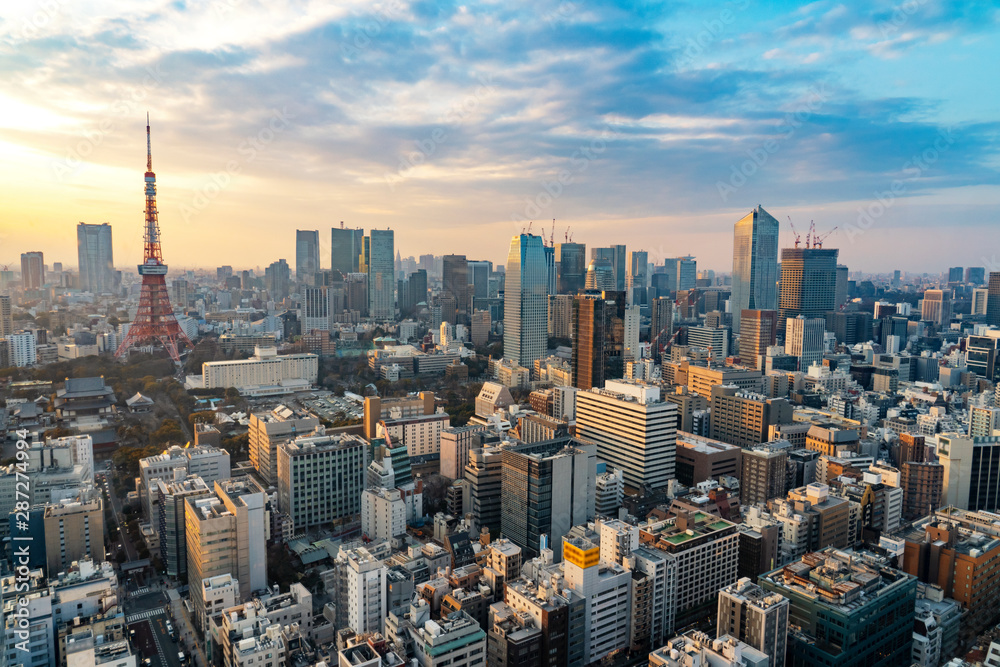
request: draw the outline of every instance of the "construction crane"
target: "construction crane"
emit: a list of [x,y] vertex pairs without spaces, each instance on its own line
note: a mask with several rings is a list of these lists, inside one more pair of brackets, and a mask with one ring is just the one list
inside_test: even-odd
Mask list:
[[822,248],[824,240],[827,238],[840,227],[836,226],[828,232],[822,235],[816,235],[813,240],[813,248]]
[[811,247],[811,240],[815,233],[815,225],[813,220],[811,220],[809,230],[806,237],[805,247],[808,249]]
[[570,228],[569,225],[566,229],[564,236],[564,239],[568,244],[569,240],[569,232]]
[[549,242],[549,246],[554,248],[554,236],[556,224],[556,220],[554,219],[552,220],[553,224],[552,229],[550,233]]
[[798,248],[801,242],[800,235],[795,228],[790,217],[791,216],[787,216],[793,234],[795,239],[794,242],[794,247]]

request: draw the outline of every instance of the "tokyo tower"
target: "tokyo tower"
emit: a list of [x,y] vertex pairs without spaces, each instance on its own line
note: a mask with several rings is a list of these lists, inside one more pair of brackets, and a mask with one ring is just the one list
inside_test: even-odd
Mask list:
[[145,342],[159,341],[174,361],[179,364],[178,342],[182,341],[193,347],[191,341],[179,327],[170,304],[165,278],[168,267],[163,263],[157,212],[155,176],[152,169],[149,117],[147,113],[147,165],[144,177],[145,185],[145,207],[144,262],[137,267],[142,280],[138,310],[125,337],[116,352],[115,358],[123,356],[132,347]]

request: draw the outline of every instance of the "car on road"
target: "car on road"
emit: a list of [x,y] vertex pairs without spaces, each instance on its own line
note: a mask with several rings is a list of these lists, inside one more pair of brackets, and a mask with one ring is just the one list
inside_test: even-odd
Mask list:
[[181,665],[183,665],[187,664],[187,659],[185,653],[182,651],[178,653],[178,659]]

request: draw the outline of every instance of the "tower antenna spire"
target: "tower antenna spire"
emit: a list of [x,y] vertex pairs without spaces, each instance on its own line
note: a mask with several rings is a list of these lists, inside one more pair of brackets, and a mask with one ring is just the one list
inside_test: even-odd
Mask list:
[[149,119],[149,114],[147,111],[147,124],[146,128],[147,134],[147,172],[152,172],[151,153],[150,128]]

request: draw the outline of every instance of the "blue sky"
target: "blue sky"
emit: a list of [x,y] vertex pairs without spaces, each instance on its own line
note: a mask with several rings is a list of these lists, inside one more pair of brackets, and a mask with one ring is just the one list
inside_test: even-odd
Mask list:
[[113,223],[117,265],[139,261],[145,112],[150,110],[166,259],[174,266],[262,266],[280,257],[294,261],[294,228],[326,230],[343,220],[350,226],[393,228],[403,255],[452,252],[501,261],[510,238],[531,220],[563,239],[566,228],[589,247],[623,242],[655,259],[692,253],[706,269],[731,270],[732,223],[759,202],[783,222],[783,242],[791,242],[787,216],[803,231],[814,220],[847,265],[862,270],[939,271],[949,265],[996,265],[1000,166],[996,153],[1000,94],[996,86],[1000,11],[992,4],[914,0],[903,2],[586,2],[550,0],[539,2],[258,2],[251,0],[143,2],[52,0],[20,4],[0,22],[0,262],[10,262],[23,250],[44,249],[48,260],[75,264],[72,228],[78,221]]

